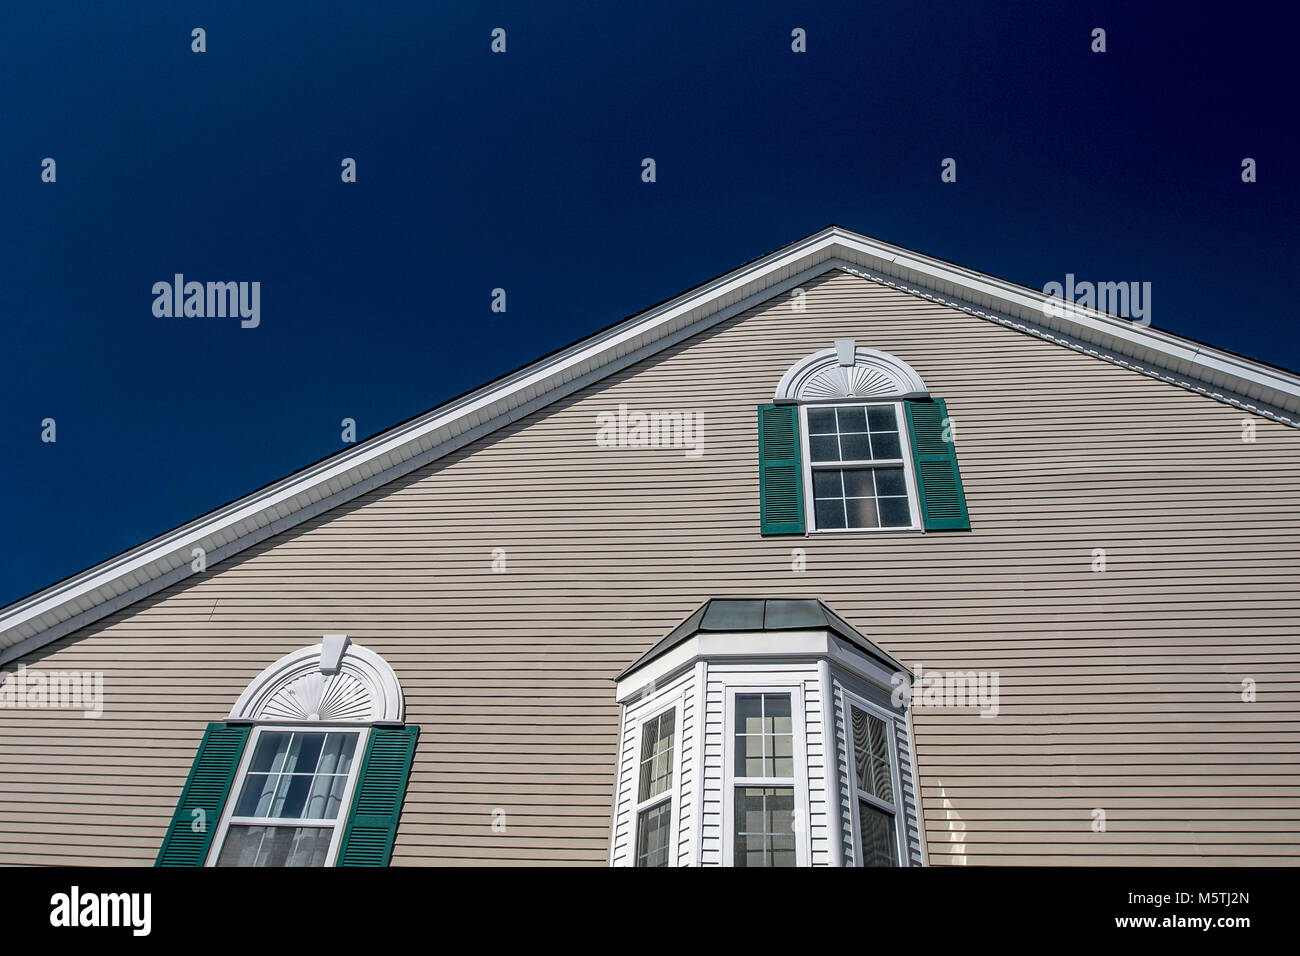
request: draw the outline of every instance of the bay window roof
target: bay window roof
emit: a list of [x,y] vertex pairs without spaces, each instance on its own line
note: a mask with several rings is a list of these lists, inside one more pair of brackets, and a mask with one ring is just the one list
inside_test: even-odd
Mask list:
[[723,597],[708,599],[693,613],[619,675],[616,680],[621,681],[647,664],[701,633],[708,632],[731,635],[742,641],[744,635],[771,632],[824,630],[830,632],[858,649],[886,670],[911,674],[906,668],[878,647],[819,600],[814,598],[768,598],[762,599]]

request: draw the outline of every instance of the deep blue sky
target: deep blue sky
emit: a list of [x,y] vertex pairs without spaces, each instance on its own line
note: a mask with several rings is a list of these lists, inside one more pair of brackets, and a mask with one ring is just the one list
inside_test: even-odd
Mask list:
[[[1292,302],[1299,261],[1294,35],[1257,5],[1170,5],[1170,12],[1135,9],[1135,3],[760,3],[546,4],[167,2],[4,4],[0,16],[0,602],[10,602],[340,449],[340,419],[352,416],[365,437],[625,316],[833,222],[1036,288],[1073,272],[1082,279],[1151,281],[1153,325],[1293,369],[1300,368],[1300,335]],[[191,279],[261,281],[262,326],[246,331],[233,319],[154,318],[151,286],[179,271]],[[358,183],[340,183],[341,158],[358,159]],[[940,183],[941,158],[957,159],[958,183]],[[507,288],[508,313],[489,311],[491,289]],[[1106,28],[1108,53],[1089,52],[1091,29]],[[189,52],[192,27],[207,29],[207,53]],[[507,29],[507,54],[491,54],[489,32]],[[792,28],[807,29],[808,53],[790,52]],[[1257,159],[1259,182],[1241,183],[1240,161]],[[641,182],[640,161],[657,159],[658,183]],[[40,182],[42,158],[57,160],[57,183]],[[57,420],[57,443],[40,442],[41,422]]]

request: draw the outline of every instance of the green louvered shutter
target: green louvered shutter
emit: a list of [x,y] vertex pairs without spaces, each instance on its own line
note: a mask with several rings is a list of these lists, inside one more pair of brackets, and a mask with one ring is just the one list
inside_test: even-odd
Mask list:
[[955,449],[955,443],[944,439],[947,418],[946,403],[941,399],[905,402],[909,435],[922,511],[925,531],[944,531],[971,530]]
[[189,775],[156,861],[157,867],[203,867],[223,811],[251,729],[246,725],[229,725],[223,722],[209,723],[197,752]]
[[766,535],[802,534],[806,531],[802,482],[802,464],[800,452],[798,407],[794,405],[764,405],[758,407],[761,534]]
[[337,862],[337,866],[386,867],[390,860],[419,732],[419,727],[410,725],[400,728],[372,728]]

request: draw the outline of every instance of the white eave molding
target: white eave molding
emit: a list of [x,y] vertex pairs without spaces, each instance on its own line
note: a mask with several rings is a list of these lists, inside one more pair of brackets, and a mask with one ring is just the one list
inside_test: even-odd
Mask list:
[[0,665],[184,579],[190,572],[194,548],[203,548],[208,569],[258,542],[408,473],[580,389],[832,269],[840,269],[1107,360],[1291,426],[1300,426],[1300,377],[1096,311],[1073,307],[1064,315],[1052,314],[1060,299],[846,230],[834,225],[724,275],[466,395],[16,603],[0,611]]

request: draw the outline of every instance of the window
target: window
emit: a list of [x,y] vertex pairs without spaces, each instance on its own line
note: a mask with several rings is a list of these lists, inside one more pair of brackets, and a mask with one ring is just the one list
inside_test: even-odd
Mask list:
[[216,844],[215,866],[328,866],[334,860],[360,762],[362,730],[355,729],[298,730],[283,728],[256,727],[247,759],[231,792],[236,795]]
[[849,704],[853,775],[852,791],[855,808],[858,860],[859,865],[867,867],[890,867],[899,865],[897,788],[893,766],[893,736],[884,719],[853,703]]
[[672,799],[670,790],[674,774],[676,711],[674,707],[646,721],[642,726],[637,808],[636,849],[635,865],[642,867],[668,866],[672,831]]
[[915,495],[901,409],[897,403],[880,404],[806,405],[802,409],[807,451],[807,484],[811,489],[808,518],[810,527],[818,531],[850,531],[917,528]]
[[795,866],[797,862],[795,825],[796,797],[794,728],[790,693],[738,693],[734,699],[735,728],[733,752],[734,845],[732,862],[737,866]]

